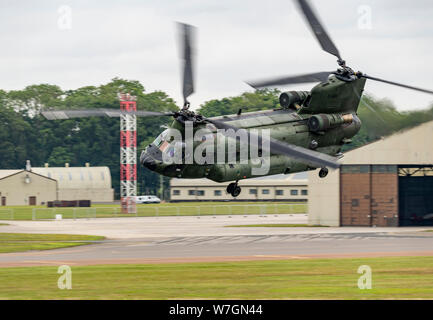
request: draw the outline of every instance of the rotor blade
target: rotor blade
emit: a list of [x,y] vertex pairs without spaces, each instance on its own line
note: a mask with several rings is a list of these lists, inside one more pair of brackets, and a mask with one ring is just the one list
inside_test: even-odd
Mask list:
[[194,43],[196,28],[190,25],[178,22],[178,26],[180,33],[181,57],[183,61],[183,82],[182,86],[184,102],[185,103],[187,102],[187,98],[194,92],[193,59],[194,49]]
[[124,114],[130,115],[134,115],[138,117],[166,116],[171,116],[175,114],[171,112],[165,113],[149,111],[125,111],[114,109],[85,109],[81,110],[77,109],[78,110],[45,110],[40,113],[48,120],[58,120],[75,118],[92,117],[119,117]]
[[373,80],[386,83],[389,84],[398,86],[426,93],[433,94],[433,91],[415,87],[399,83],[382,79],[370,76],[364,74],[361,76],[367,79]]
[[[281,142],[275,139],[271,138],[269,141],[270,153],[274,153],[283,155],[298,159],[303,162],[310,164],[314,167],[324,167],[337,168],[341,165],[337,162],[337,158],[332,157],[326,154],[318,152],[301,147]],[[230,125],[224,122],[219,121],[206,118],[206,122],[207,121],[215,125],[219,129],[233,129],[235,132],[241,129]],[[248,136],[250,141],[252,140],[251,137],[255,137],[254,141],[257,141],[260,147],[266,139],[265,139],[260,136],[253,134],[246,130]]]
[[335,56],[340,60],[342,59],[338,50],[333,42],[328,35],[323,26],[315,14],[312,8],[308,2],[308,0],[298,0],[298,3],[302,11],[312,30],[319,42],[323,50]]
[[315,73],[293,76],[276,78],[272,79],[257,81],[246,82],[247,84],[256,89],[265,87],[283,85],[303,83],[316,82],[321,82],[326,81],[329,75],[334,72],[319,72]]

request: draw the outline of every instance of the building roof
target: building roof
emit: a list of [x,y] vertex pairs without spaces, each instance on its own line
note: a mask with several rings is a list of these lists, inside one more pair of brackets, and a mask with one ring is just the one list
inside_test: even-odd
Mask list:
[[99,167],[32,167],[32,172],[38,173],[38,174],[52,178],[58,181],[58,185],[59,189],[84,189],[82,188],[103,189],[107,188],[111,190],[111,177],[109,168],[105,166]]
[[[30,172],[58,181],[58,189],[111,189],[111,177],[109,168],[104,166],[99,167],[32,167]],[[0,170],[0,179],[1,179],[25,170]]]
[[[254,178],[242,180],[238,181],[240,186],[278,186],[301,185],[307,185],[308,183],[307,172],[301,172],[299,173],[291,174],[287,175],[281,174]],[[229,182],[219,183],[205,178],[203,179],[184,179],[172,178],[170,182],[171,187],[184,187],[195,186],[206,187],[227,186]]]
[[346,152],[341,161],[344,164],[421,164],[428,165],[433,163],[433,120],[409,129],[400,131],[394,134],[358,148]]

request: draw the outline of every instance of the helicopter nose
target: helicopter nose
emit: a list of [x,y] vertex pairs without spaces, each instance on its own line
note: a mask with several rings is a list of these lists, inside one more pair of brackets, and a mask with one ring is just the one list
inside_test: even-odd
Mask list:
[[147,147],[146,150],[142,151],[140,158],[140,163],[145,167],[153,171],[155,170],[156,166],[156,160],[152,158],[148,152],[147,151]]

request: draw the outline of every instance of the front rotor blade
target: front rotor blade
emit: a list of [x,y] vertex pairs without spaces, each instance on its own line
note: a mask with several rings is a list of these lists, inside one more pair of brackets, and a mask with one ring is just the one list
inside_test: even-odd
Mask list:
[[[281,142],[275,139],[271,138],[269,141],[270,153],[279,154],[295,158],[312,166],[319,168],[324,167],[337,168],[341,165],[337,162],[337,158],[332,157],[326,154],[318,152],[301,147]],[[210,119],[205,120],[215,125],[219,129],[226,129],[224,130],[233,129],[235,132],[241,129],[228,124],[224,122],[219,121]],[[253,134],[246,130],[248,136],[250,141],[257,141],[258,145],[261,146],[265,139],[260,136]],[[250,138],[252,137],[256,138],[254,140]]]
[[247,82],[247,84],[256,89],[272,86],[284,85],[304,83],[317,82],[322,82],[327,80],[330,74],[334,73],[330,71],[331,72],[321,72],[301,75],[285,77],[263,80]]
[[386,83],[389,84],[398,86],[426,93],[433,94],[433,91],[415,87],[399,83],[382,79],[370,76],[364,74],[361,76],[367,79],[373,80]]
[[333,42],[328,35],[323,26],[315,14],[307,0],[298,0],[298,3],[302,11],[312,30],[319,42],[323,50],[335,56],[340,60],[342,60],[339,52],[337,48]]
[[85,109],[81,110],[77,109],[78,110],[45,110],[40,113],[48,120],[58,120],[76,118],[99,117],[119,117],[122,115],[134,115],[138,117],[166,116],[171,116],[175,114],[171,112],[165,113],[149,111],[125,111],[114,109]]
[[190,25],[182,23],[178,23],[178,26],[180,33],[181,57],[183,61],[183,82],[182,86],[184,102],[186,103],[189,96],[194,92],[193,61],[194,50],[195,36],[196,28]]

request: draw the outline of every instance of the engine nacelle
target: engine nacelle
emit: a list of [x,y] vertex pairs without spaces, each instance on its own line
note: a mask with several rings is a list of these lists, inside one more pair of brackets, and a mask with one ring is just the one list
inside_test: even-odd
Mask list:
[[318,114],[310,117],[308,121],[308,126],[310,130],[314,132],[321,131],[325,131],[336,127],[342,124],[348,123],[352,123],[353,119],[353,114],[347,114],[343,115],[341,114]]
[[289,108],[297,109],[294,104],[301,104],[308,96],[309,92],[307,91],[290,91],[288,92],[284,92],[280,95],[279,100],[280,106],[286,109]]

